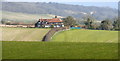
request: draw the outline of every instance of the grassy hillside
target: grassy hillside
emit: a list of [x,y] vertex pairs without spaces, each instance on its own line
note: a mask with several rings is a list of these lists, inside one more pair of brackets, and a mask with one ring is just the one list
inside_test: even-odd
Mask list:
[[[35,41],[36,40],[41,40],[43,36],[50,29],[30,28],[3,28],[3,39],[6,40],[2,42],[2,58],[5,59],[117,59],[118,57],[118,50],[117,35],[117,31],[109,31],[85,30],[71,30],[58,33],[53,37],[52,41],[48,42],[43,42]],[[19,40],[27,40],[23,42],[22,41],[20,42]],[[110,43],[105,43],[107,42],[112,42]],[[30,41],[30,40],[34,40],[34,41]],[[93,43],[88,43],[91,42]],[[8,40],[10,41],[7,41]],[[109,40],[111,41],[108,41]]]
[[46,29],[34,28],[2,28],[2,32],[3,30],[2,35],[4,41],[41,41],[43,37],[50,29]]
[[19,41],[15,42],[5,42],[5,40],[2,44],[3,50],[2,49],[3,53],[3,59],[117,59],[118,57],[118,44],[116,43],[84,43],[76,42],[78,43],[74,42],[17,42]]
[[[64,16],[64,17],[68,16],[72,16],[76,18],[82,18],[86,15],[83,14],[87,13],[94,12],[97,12],[93,14],[95,15],[93,15],[95,19],[96,18],[98,20],[102,20],[107,18],[111,18],[111,19],[118,16],[117,13],[118,15],[118,11],[117,9],[113,9],[108,7],[103,7],[89,6],[77,5],[63,4],[51,2],[47,3],[43,2],[3,2],[2,5],[2,9],[3,11],[18,12],[32,14],[51,14],[60,16]],[[93,2],[88,2],[91,3]]]
[[[6,20],[10,20],[15,21],[28,23],[31,22],[35,22],[39,20],[37,19],[45,18],[49,18],[47,19],[52,18],[56,17],[54,16],[56,15],[44,14],[32,14],[18,13],[14,12],[2,11],[3,17],[2,18]],[[58,17],[60,17],[59,15]]]
[[112,31],[98,30],[67,30],[69,31],[64,31],[60,32],[53,36],[52,41],[66,42],[112,42],[117,43],[118,41],[118,31]]

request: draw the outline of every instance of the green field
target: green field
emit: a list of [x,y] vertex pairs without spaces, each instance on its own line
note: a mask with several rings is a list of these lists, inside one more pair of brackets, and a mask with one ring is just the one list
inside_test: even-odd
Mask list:
[[98,42],[111,43],[117,43],[118,41],[118,31],[113,31],[99,30],[85,30],[81,29],[83,30],[70,30],[59,32],[52,37],[52,41],[54,41],[59,42],[57,41],[62,42]]
[[15,42],[5,42],[5,41],[1,44],[3,44],[3,59],[117,59],[118,57],[118,44],[116,43],[88,43],[72,42],[17,42],[19,41]]
[[5,41],[41,41],[43,37],[50,29],[46,29],[34,28],[2,28],[2,32],[3,30],[2,35],[3,38],[1,38]]
[[[2,58],[5,59],[117,59],[118,57],[118,42],[117,44],[118,32],[116,31],[112,31],[94,30],[71,30],[59,32],[53,36],[52,40],[48,42],[32,41],[17,41],[20,40],[37,40],[37,39],[41,40],[43,36],[49,29],[30,28],[29,28],[3,28],[3,33],[6,33],[2,35],[4,36],[3,40],[4,39],[9,41],[4,41],[2,42],[3,52]],[[28,37],[25,37],[26,36]],[[12,40],[14,41],[11,41]]]

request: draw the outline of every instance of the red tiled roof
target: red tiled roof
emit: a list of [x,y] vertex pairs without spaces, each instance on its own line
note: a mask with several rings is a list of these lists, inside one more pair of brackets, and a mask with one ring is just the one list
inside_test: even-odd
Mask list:
[[51,19],[39,19],[39,21],[43,21],[52,22],[61,22],[63,21],[59,18],[55,18]]

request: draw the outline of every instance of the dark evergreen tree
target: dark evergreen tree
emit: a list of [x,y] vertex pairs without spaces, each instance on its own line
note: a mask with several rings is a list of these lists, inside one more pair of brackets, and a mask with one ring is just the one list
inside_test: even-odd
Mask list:
[[85,23],[84,23],[87,27],[88,29],[92,29],[93,27],[92,26],[93,22],[89,17],[86,22],[85,20]]

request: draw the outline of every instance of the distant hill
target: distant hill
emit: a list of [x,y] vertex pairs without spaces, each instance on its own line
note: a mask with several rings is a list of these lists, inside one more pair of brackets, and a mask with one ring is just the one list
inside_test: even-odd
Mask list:
[[2,10],[4,11],[15,12],[20,13],[33,14],[37,15],[46,14],[56,15],[65,17],[68,16],[72,16],[76,18],[80,18],[84,17],[86,13],[91,13],[95,12],[93,15],[94,18],[98,20],[102,20],[108,18],[113,18],[117,16],[118,12],[118,10],[106,7],[102,7],[88,6],[76,5],[64,4],[56,3],[48,2],[50,3],[40,2],[3,2],[2,5]]
[[[3,20],[10,21],[18,22],[29,23],[34,23],[38,21],[38,19],[44,18],[45,19],[54,18],[55,16],[56,15],[44,14],[32,14],[22,13],[12,12],[5,11],[1,12],[4,14],[2,16]],[[63,17],[59,16],[57,17],[61,18]]]

